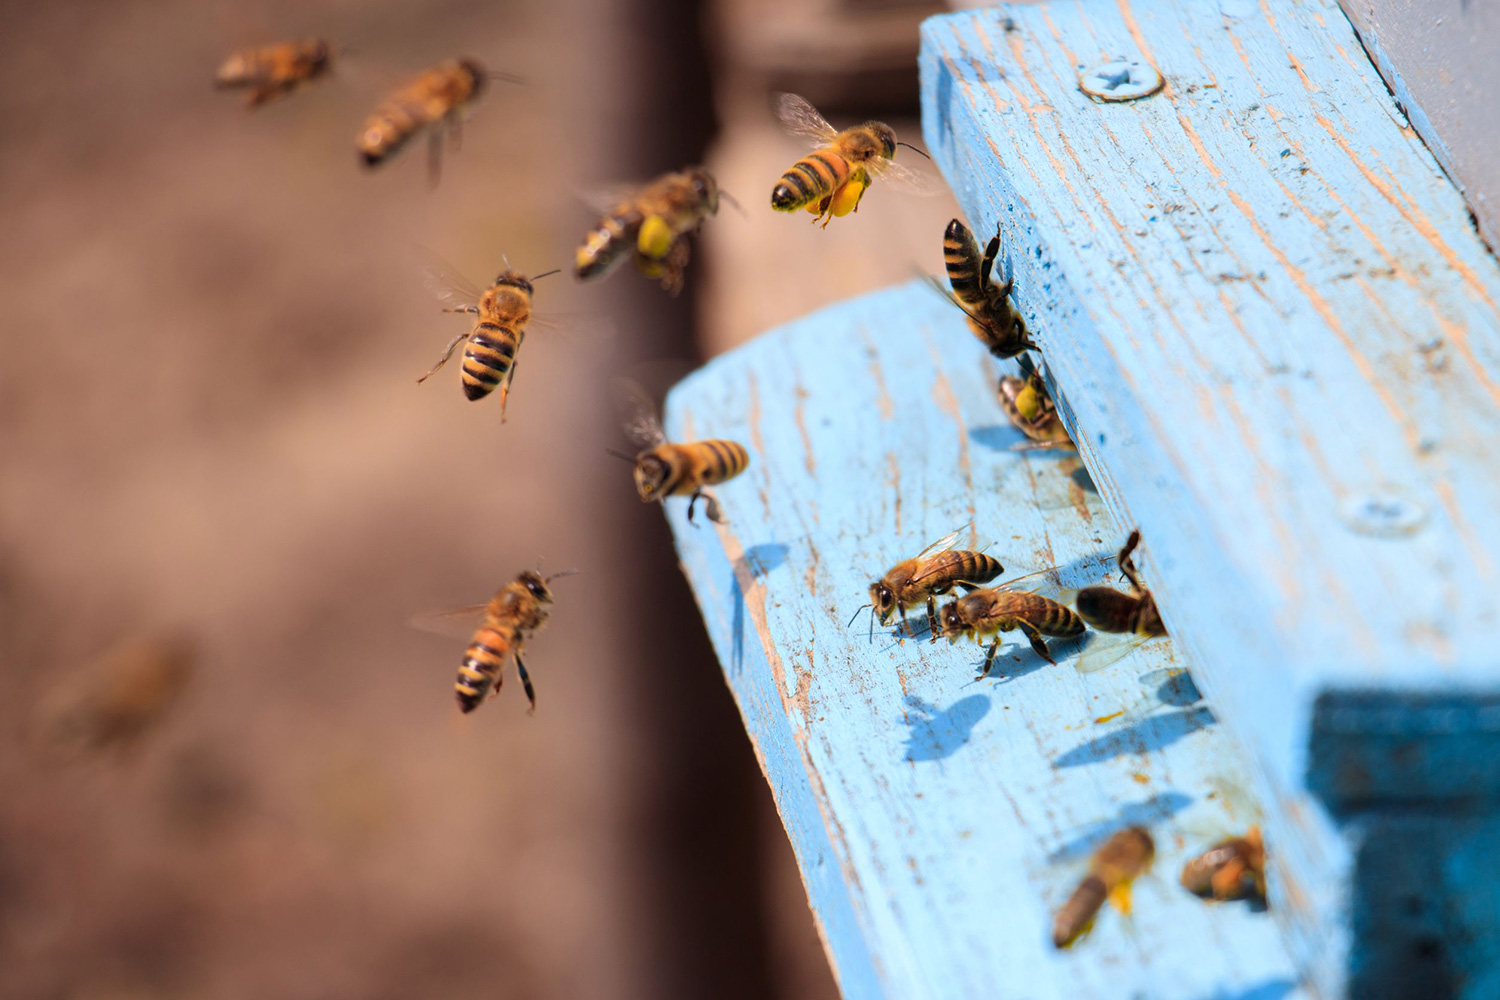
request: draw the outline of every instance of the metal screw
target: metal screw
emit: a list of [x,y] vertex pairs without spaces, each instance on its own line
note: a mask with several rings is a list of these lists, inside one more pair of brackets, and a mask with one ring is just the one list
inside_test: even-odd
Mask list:
[[1117,59],[1102,64],[1080,75],[1079,86],[1082,91],[1095,100],[1111,102],[1129,101],[1149,96],[1158,92],[1164,85],[1164,80],[1154,68],[1138,60]]
[[1398,537],[1414,533],[1425,523],[1427,512],[1424,506],[1411,497],[1396,491],[1383,491],[1350,496],[1341,503],[1339,512],[1346,525],[1355,532],[1378,537]]

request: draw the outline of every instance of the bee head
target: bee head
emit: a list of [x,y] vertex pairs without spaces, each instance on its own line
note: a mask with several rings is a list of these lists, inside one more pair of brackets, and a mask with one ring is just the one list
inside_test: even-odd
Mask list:
[[489,78],[489,73],[483,65],[474,59],[466,57],[458,60],[458,66],[470,79],[473,94],[477,96],[484,88]]
[[685,170],[695,194],[707,208],[710,214],[716,213],[719,206],[719,192],[715,178],[703,167],[692,167]]
[[948,635],[950,641],[965,631],[967,627],[959,610],[959,603],[956,599],[942,607],[939,617],[939,621],[942,633]]
[[667,462],[653,453],[646,452],[635,459],[634,478],[639,497],[644,503],[660,499],[659,492],[669,477],[671,468]]
[[501,273],[495,280],[495,284],[518,288],[530,295],[533,291],[532,282],[523,274],[513,270],[508,270]]
[[894,591],[883,581],[876,581],[870,585],[869,591],[872,606],[881,624],[886,624],[893,614],[896,608],[896,597]]
[[519,580],[526,588],[540,603],[553,603],[553,597],[544,579],[536,572],[528,570],[520,573]]
[[327,70],[331,59],[331,52],[328,43],[321,39],[315,39],[308,45],[307,55],[312,67],[312,75],[317,75]]
[[887,159],[894,158],[897,142],[896,135],[893,129],[883,122],[875,121],[866,122],[865,127],[873,134],[880,144],[880,154]]

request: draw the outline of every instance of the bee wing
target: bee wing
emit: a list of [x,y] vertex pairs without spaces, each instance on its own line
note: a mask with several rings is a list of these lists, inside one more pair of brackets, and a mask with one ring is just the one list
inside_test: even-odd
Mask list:
[[412,627],[424,631],[457,639],[470,639],[484,619],[484,614],[488,604],[481,604],[421,613],[412,617],[409,623]]
[[866,169],[872,178],[877,178],[884,184],[888,184],[908,193],[924,197],[934,195],[940,190],[941,186],[936,178],[928,172],[880,157],[874,157],[866,165]]
[[457,309],[477,305],[482,293],[480,289],[461,274],[453,265],[431,250],[418,246],[415,252],[423,267],[425,285],[432,294],[450,308]]
[[654,400],[638,382],[626,379],[615,379],[613,386],[625,433],[636,444],[649,448],[665,443],[666,437],[659,418]]
[[972,522],[968,522],[946,535],[931,543],[917,554],[918,559],[931,555],[935,556],[953,548],[963,533],[971,527]]
[[821,145],[832,141],[839,134],[810,103],[800,96],[792,93],[779,93],[776,100],[776,113],[786,131],[792,135],[812,140]]
[[596,314],[577,312],[549,312],[544,316],[533,316],[527,328],[555,332],[570,341],[577,337],[586,338],[591,345],[599,346],[612,340],[618,335],[618,328],[612,319]]
[[957,308],[967,316],[973,318],[973,314],[953,293],[949,287],[943,283],[942,279],[918,269],[916,272],[933,291]]
[[645,186],[643,182],[608,182],[579,190],[576,195],[589,209],[598,213],[602,216],[613,214],[615,210],[634,201]]
[[1088,645],[1080,655],[1075,665],[1080,673],[1094,673],[1113,665],[1154,639],[1165,638],[1132,634],[1108,633],[1090,630],[1091,639]]

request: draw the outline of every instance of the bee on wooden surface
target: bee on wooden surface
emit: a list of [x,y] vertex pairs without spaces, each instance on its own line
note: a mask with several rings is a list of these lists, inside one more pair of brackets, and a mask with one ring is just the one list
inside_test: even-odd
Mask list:
[[454,627],[472,621],[477,615],[482,622],[472,636],[457,674],[456,687],[457,702],[463,714],[471,712],[487,697],[498,694],[507,662],[513,659],[530,706],[529,712],[535,709],[536,698],[532,681],[521,657],[525,642],[545,625],[550,615],[553,597],[548,585],[552,580],[576,572],[571,570],[544,578],[538,572],[527,570],[498,590],[487,604],[418,618],[414,625],[450,635]]
[[1075,606],[1080,616],[1090,625],[1101,632],[1130,633],[1145,637],[1167,635],[1166,629],[1159,616],[1153,596],[1141,583],[1131,557],[1140,542],[1140,533],[1138,529],[1132,532],[1117,556],[1116,561],[1122,574],[1130,584],[1133,592],[1128,594],[1106,586],[1094,586],[1083,588],[1076,594]]
[[995,637],[989,647],[979,679],[989,676],[1004,631],[1020,630],[1037,654],[1050,664],[1056,664],[1042,637],[1072,638],[1082,634],[1086,627],[1084,621],[1063,603],[1036,592],[1003,588],[978,588],[944,606],[940,620],[941,632],[953,642],[966,633],[979,642],[991,634]]
[[304,39],[273,43],[235,52],[222,63],[215,76],[215,85],[221,88],[249,88],[247,105],[252,108],[288,94],[302,85],[316,79],[329,71],[332,65],[332,52],[329,43],[321,39]]
[[632,252],[638,269],[647,276],[658,279],[664,289],[674,296],[680,292],[690,252],[688,234],[696,232],[706,218],[717,213],[721,196],[715,178],[705,168],[694,166],[681,171],[664,174],[640,189],[616,199],[578,249],[575,256],[575,273],[580,280],[605,274],[627,254]]
[[517,369],[516,358],[528,327],[532,322],[533,282],[559,272],[555,269],[530,278],[507,267],[489,288],[482,291],[464,278],[450,264],[428,251],[424,251],[427,283],[430,291],[447,304],[443,311],[475,314],[478,318],[469,331],[456,335],[435,365],[416,381],[421,383],[441,369],[461,343],[466,343],[461,370],[462,389],[469,400],[479,400],[499,387],[502,423],[504,420],[508,394]]
[[1123,913],[1130,913],[1130,883],[1148,868],[1154,855],[1154,843],[1148,831],[1138,825],[1116,832],[1090,858],[1088,875],[1080,882],[1054,919],[1052,940],[1055,947],[1061,949],[1071,946],[1091,925],[1107,898]]
[[926,156],[912,145],[897,141],[894,130],[884,122],[871,121],[838,132],[803,98],[794,94],[783,94],[778,98],[777,114],[788,133],[815,141],[817,147],[787,170],[772,190],[771,205],[777,211],[793,211],[804,207],[826,226],[833,216],[842,217],[856,210],[867,188],[878,176],[924,194],[931,190],[930,182],[924,175],[892,162],[898,144]]
[[1052,448],[1071,450],[1075,448],[1040,375],[1033,366],[1023,365],[1026,370],[1024,378],[1008,375],[1000,377],[998,389],[999,401],[1011,424],[1023,433],[1030,441],[1015,448],[1028,450]]
[[948,223],[943,242],[945,263],[951,290],[944,288],[938,279],[928,276],[927,280],[938,293],[960,308],[966,315],[970,329],[995,358],[1008,359],[1039,348],[1029,338],[1024,319],[1010,297],[1014,282],[1008,278],[1003,285],[996,285],[991,276],[1000,247],[999,231],[989,242],[982,257],[971,231],[956,217]]
[[357,144],[364,166],[372,168],[384,162],[424,130],[429,130],[429,179],[435,185],[441,173],[442,132],[446,130],[455,148],[461,140],[462,117],[464,110],[480,96],[490,79],[508,79],[514,82],[516,78],[488,71],[474,59],[462,58],[442,63],[425,71],[391,94],[372,112],[359,133]]
[[644,502],[660,501],[669,496],[689,495],[688,519],[692,523],[696,502],[705,500],[707,516],[715,523],[724,523],[718,501],[703,488],[721,483],[741,474],[749,464],[749,454],[743,445],[733,441],[714,439],[678,444],[667,441],[654,405],[643,389],[635,383],[622,381],[617,384],[625,417],[624,429],[627,435],[644,449],[633,456],[611,450],[611,454],[634,463],[634,480],[639,497]]
[[159,724],[191,680],[197,661],[195,645],[182,635],[170,632],[137,637],[121,642],[91,662],[65,675],[38,705],[39,732],[45,743],[69,756],[130,749]]
[[1251,826],[1242,837],[1225,838],[1185,864],[1180,875],[1181,885],[1195,895],[1219,901],[1249,900],[1253,903],[1264,904],[1266,892],[1265,877],[1265,849],[1259,826]]
[[936,597],[947,594],[957,585],[967,592],[972,591],[1003,573],[1003,567],[999,561],[981,552],[953,548],[964,529],[960,528],[926,547],[914,557],[896,564],[880,579],[870,584],[871,603],[856,609],[855,617],[867,607],[872,608],[872,627],[876,618],[884,626],[899,612],[906,636],[914,635],[905,611],[925,602],[930,636],[934,642],[940,633],[936,611]]

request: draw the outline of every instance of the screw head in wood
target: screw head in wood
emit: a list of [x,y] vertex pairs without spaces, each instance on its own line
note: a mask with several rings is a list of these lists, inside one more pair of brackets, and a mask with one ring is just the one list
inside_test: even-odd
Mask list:
[[1161,75],[1150,65],[1135,59],[1116,59],[1096,66],[1079,75],[1079,89],[1096,101],[1119,102],[1134,100],[1152,95],[1161,90],[1165,82]]
[[1358,533],[1378,537],[1398,537],[1412,534],[1422,527],[1428,517],[1425,507],[1415,499],[1397,490],[1383,490],[1348,496],[1340,505],[1339,513],[1346,526]]

